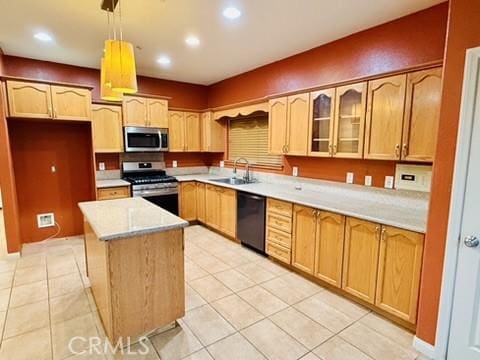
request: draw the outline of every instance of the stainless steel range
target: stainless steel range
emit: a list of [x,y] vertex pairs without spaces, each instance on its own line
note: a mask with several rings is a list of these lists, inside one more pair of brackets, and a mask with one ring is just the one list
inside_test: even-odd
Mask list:
[[171,176],[168,176],[163,168],[164,164],[160,162],[123,162],[122,167],[122,178],[132,184],[132,192],[133,196],[140,196],[174,214],[178,215],[178,186],[177,179]]

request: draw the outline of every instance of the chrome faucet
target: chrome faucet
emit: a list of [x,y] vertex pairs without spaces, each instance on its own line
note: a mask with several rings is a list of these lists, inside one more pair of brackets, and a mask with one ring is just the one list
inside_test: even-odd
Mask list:
[[237,168],[237,162],[240,161],[244,161],[245,163],[245,174],[244,179],[246,183],[250,182],[250,176],[249,167],[249,163],[247,159],[243,157],[239,157],[241,158],[237,158],[234,162],[233,173],[233,177],[236,178]]

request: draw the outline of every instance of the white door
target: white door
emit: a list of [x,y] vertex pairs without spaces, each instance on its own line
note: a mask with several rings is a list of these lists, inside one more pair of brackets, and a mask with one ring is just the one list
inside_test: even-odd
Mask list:
[[[463,208],[458,208],[458,215],[461,214],[460,239],[458,250],[457,269],[455,280],[454,294],[448,350],[448,359],[475,360],[480,360],[480,85],[480,72],[478,71],[480,63],[480,51],[478,48],[474,57],[471,53],[468,62],[474,62],[476,66],[469,65],[476,70],[473,75],[470,71],[466,74],[476,76],[467,78],[464,88],[461,127],[459,139],[456,170],[461,172],[458,162],[462,162],[466,165],[463,180],[456,178],[454,186],[464,186]],[[454,212],[451,216],[457,216]]]

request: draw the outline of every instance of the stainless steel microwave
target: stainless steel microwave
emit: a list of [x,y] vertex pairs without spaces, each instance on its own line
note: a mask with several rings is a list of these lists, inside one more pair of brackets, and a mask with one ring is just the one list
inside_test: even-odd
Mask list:
[[125,127],[124,132],[125,152],[157,152],[168,151],[168,129],[137,127]]

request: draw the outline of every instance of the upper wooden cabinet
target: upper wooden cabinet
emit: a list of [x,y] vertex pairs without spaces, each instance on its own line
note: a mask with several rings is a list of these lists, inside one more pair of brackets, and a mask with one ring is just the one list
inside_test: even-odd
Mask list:
[[365,158],[369,159],[390,160],[399,160],[401,156],[401,150],[403,123],[405,97],[406,83],[406,75],[402,74],[369,82],[367,110],[365,149]]
[[100,153],[118,153],[123,152],[122,109],[120,106],[108,105],[93,104],[92,107],[93,142],[95,152]]
[[283,97],[270,100],[269,103],[269,153],[274,154],[284,154],[287,137],[287,128],[288,124],[287,119],[287,97]]
[[432,162],[434,158],[434,154],[436,146],[438,124],[439,118],[441,95],[442,73],[442,68],[435,68],[427,70],[410,73],[407,76],[407,83],[404,122],[402,148],[402,159],[410,161]]
[[193,112],[169,111],[169,152],[197,152],[201,151],[201,129],[200,114]]
[[322,211],[317,211],[317,222],[315,240],[315,259],[314,276],[336,287],[341,288],[343,251],[344,245],[345,216],[333,213]]
[[164,99],[148,98],[137,96],[124,96],[123,103],[124,126],[152,127],[155,128],[168,128],[168,101]]
[[418,297],[423,251],[423,245],[424,235],[388,226],[383,226],[381,236],[377,284],[376,299],[375,304],[380,308],[398,317],[411,323],[416,323]]
[[361,83],[343,86],[336,89],[335,108],[335,117],[332,153],[334,157],[347,158],[362,158],[363,154],[363,147],[365,127],[365,110],[367,83]]
[[180,216],[185,220],[189,221],[193,221],[197,220],[197,187],[195,182],[184,182],[180,183],[179,194],[179,202]]
[[163,99],[152,99],[148,98],[147,101],[147,121],[149,127],[160,128],[168,128],[168,101]]
[[347,292],[358,297],[367,302],[374,304],[375,298],[377,275],[380,234],[381,230],[380,225],[366,221],[360,220],[353,218],[347,218],[345,228],[345,239],[344,248],[343,267],[342,288]]
[[201,152],[226,152],[225,139],[226,139],[225,126],[224,122],[218,120],[214,120],[212,111],[201,113]]
[[296,155],[307,155],[308,141],[309,104],[310,100],[309,93],[305,93],[286,97],[269,100],[269,153],[273,154]]
[[332,151],[333,145],[334,128],[335,98],[335,89],[327,89],[310,93],[309,137],[308,155],[313,156],[329,157],[333,155]]
[[9,109],[8,115],[11,117],[26,118],[35,118],[83,121],[90,121],[91,113],[91,94],[90,90],[82,88],[52,85],[39,83],[20,81],[7,80],[7,94]]
[[86,89],[52,85],[51,88],[52,97],[53,115],[53,119],[70,120],[82,120],[86,121],[90,120],[91,114],[91,94],[90,90]]
[[292,265],[297,268],[307,273],[314,274],[315,252],[316,217],[316,210],[312,208],[298,205],[294,205],[293,210],[292,244]]

